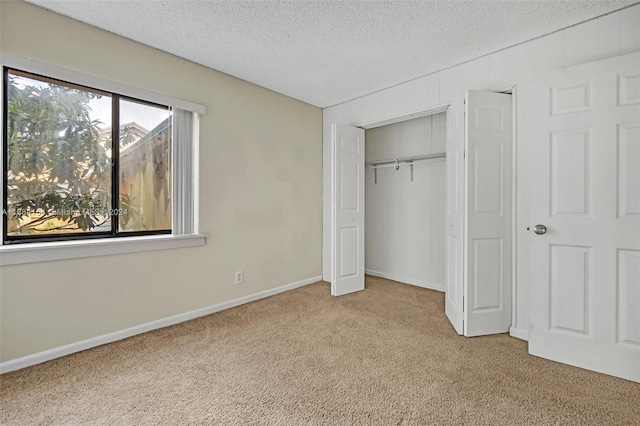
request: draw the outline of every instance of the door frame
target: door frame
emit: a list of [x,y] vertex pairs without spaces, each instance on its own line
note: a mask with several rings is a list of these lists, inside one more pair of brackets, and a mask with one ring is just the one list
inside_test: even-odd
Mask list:
[[[330,170],[329,168],[331,189],[330,196],[330,222],[329,239],[330,247],[329,254],[330,274],[329,272],[332,296],[334,292],[334,283],[332,278],[336,276],[335,251],[334,230],[336,227],[336,215],[335,206],[337,202],[336,195],[334,178],[335,172],[335,156],[333,136],[333,130],[334,124],[347,124],[333,122],[329,124],[331,129],[330,144]],[[451,103],[446,103],[434,107],[423,109],[406,114],[387,116],[368,122],[364,122],[357,121],[354,123],[349,123],[349,126],[359,128],[365,130],[405,121],[415,118],[446,112]],[[365,218],[366,218],[366,202],[363,206]],[[365,154],[366,156],[366,136],[365,138]],[[366,243],[364,249],[366,251]]]
[[[518,114],[518,107],[519,101],[517,83],[493,91],[512,95],[512,272],[512,319],[509,334],[514,337],[524,340],[528,340],[528,330],[523,330],[516,328],[518,313],[518,276],[519,266],[521,262],[528,262],[528,255],[525,260],[518,256],[519,252],[524,256],[528,250],[518,245],[525,243],[526,239],[518,239],[518,234],[519,224],[522,223],[525,227],[528,222],[528,217],[521,217],[527,209],[524,208],[518,209],[519,204],[518,193],[518,181],[522,186],[526,181],[525,177],[527,172],[525,167],[518,167],[518,133],[519,121],[521,118]],[[521,307],[528,313],[528,303],[527,306]],[[528,281],[528,277],[523,277],[525,281]]]
[[[511,94],[513,98],[512,107],[513,118],[512,135],[512,195],[513,199],[512,206],[512,323],[510,331],[511,336],[524,340],[528,340],[528,330],[517,328],[518,306],[517,302],[518,296],[518,272],[522,263],[528,260],[518,258],[518,254],[526,254],[527,250],[522,245],[526,240],[518,237],[518,231],[521,223],[525,228],[529,217],[522,217],[526,209],[517,207],[524,201],[518,199],[518,181],[522,185],[526,183],[526,167],[518,167],[518,131],[521,118],[517,113],[519,104],[518,83],[491,90],[492,92]],[[408,113],[384,116],[372,121],[356,121],[348,124],[367,130],[416,118],[435,114],[447,111],[452,103],[448,102],[437,106],[421,109]],[[333,207],[330,211],[330,225],[332,229],[335,225],[334,220]],[[331,277],[335,266],[333,262],[333,254],[331,249],[331,256],[330,263]],[[333,198],[335,194],[331,191],[331,203],[336,202]],[[334,164],[330,164],[330,173],[333,173]],[[331,247],[333,247],[333,234],[330,238]],[[526,312],[528,306],[519,306]],[[366,137],[365,139],[365,153],[366,151]],[[333,158],[333,152],[331,152],[331,158]],[[526,277],[521,277],[526,281]]]

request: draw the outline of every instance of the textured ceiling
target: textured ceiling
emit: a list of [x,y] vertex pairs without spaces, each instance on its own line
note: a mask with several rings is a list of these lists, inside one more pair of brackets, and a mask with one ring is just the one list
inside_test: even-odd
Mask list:
[[136,0],[116,1],[97,0],[69,1],[26,0],[32,3],[73,18],[320,107],[331,106],[557,30],[632,4],[637,1],[383,1],[375,2],[353,1],[171,1]]

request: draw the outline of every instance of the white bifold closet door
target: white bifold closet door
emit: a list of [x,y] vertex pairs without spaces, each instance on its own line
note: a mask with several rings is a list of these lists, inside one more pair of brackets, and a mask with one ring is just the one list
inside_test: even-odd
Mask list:
[[331,237],[332,273],[331,292],[333,296],[339,296],[357,291],[364,290],[364,229],[365,225],[364,214],[364,170],[365,166],[364,151],[365,133],[363,129],[340,124],[332,124],[332,131],[333,156],[332,163],[332,198]]
[[627,55],[568,68],[540,75],[526,87],[528,139],[524,145],[529,158],[531,251],[530,325],[529,352],[538,356],[640,382],[640,53]]
[[447,255],[445,311],[456,331],[469,337],[473,336],[508,332],[511,324],[512,250],[512,95],[477,91],[466,91],[463,96],[453,102],[447,113],[447,200],[446,205],[447,225],[446,250]]

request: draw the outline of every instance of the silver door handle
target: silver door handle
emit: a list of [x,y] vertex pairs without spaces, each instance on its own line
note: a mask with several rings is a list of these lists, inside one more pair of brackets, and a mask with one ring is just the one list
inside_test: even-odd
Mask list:
[[350,218],[349,221],[352,222],[355,220],[352,218]]
[[534,234],[535,233],[538,235],[542,235],[546,233],[547,231],[547,229],[545,225],[539,224],[533,227]]

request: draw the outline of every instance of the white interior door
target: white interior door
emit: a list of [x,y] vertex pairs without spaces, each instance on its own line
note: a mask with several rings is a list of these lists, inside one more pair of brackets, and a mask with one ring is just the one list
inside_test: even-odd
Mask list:
[[348,126],[340,124],[332,124],[333,159],[332,176],[333,191],[332,210],[332,278],[331,289],[333,297],[358,291],[364,290],[364,191],[364,165],[365,134],[363,129]]
[[530,229],[532,285],[530,296],[530,328],[529,353],[538,356],[640,382],[640,57],[637,53],[547,73],[533,80],[527,90],[529,117],[527,121],[530,137],[527,143],[531,162]]
[[446,240],[445,313],[458,334],[464,334],[464,310],[463,306],[464,284],[464,211],[465,207],[464,180],[465,173],[464,156],[465,125],[464,97],[462,94],[453,101],[446,113],[447,121],[446,166]]
[[466,186],[465,255],[466,259],[464,309],[465,314],[464,329],[465,336],[473,336],[508,332],[511,325],[512,257],[512,96],[508,94],[474,91],[467,91],[465,110],[466,141]]
[[508,332],[511,325],[512,174],[512,95],[468,90],[460,99],[453,102],[447,112],[448,127],[447,146],[447,267],[445,309],[448,318],[458,333],[469,337],[473,336]]

